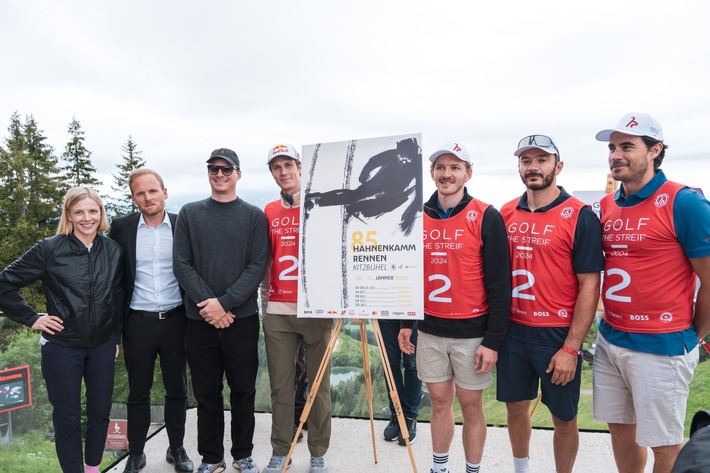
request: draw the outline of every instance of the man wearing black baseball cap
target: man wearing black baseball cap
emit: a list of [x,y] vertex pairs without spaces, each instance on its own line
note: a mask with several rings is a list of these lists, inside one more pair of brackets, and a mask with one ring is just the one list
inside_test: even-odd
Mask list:
[[196,473],[219,473],[225,471],[223,438],[224,434],[222,380],[225,374],[230,388],[232,454],[234,468],[243,473],[259,473],[251,456],[253,450],[255,386],[258,367],[258,348],[259,326],[257,290],[266,271],[269,248],[266,218],[260,209],[237,197],[236,185],[241,176],[239,157],[235,152],[225,147],[213,151],[206,163],[211,192],[210,198],[184,205],[178,216],[174,239],[174,273],[185,293],[184,301],[188,322],[185,346],[192,379],[193,391],[198,404],[198,450],[203,460]]

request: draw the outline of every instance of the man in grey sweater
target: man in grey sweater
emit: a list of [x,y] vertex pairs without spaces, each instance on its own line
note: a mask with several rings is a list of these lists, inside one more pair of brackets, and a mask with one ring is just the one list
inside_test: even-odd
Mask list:
[[210,198],[185,205],[179,213],[174,236],[174,274],[185,293],[185,305],[188,322],[186,337],[186,353],[191,372],[193,391],[198,404],[198,451],[203,460],[196,473],[219,473],[225,471],[223,436],[224,426],[222,379],[225,373],[230,390],[232,454],[234,468],[243,473],[259,473],[251,455],[253,450],[255,385],[258,366],[258,349],[259,326],[257,290],[266,272],[269,248],[266,218],[261,210],[237,197],[236,185],[241,176],[239,159],[233,150],[221,148],[212,152],[207,165],[211,194]]

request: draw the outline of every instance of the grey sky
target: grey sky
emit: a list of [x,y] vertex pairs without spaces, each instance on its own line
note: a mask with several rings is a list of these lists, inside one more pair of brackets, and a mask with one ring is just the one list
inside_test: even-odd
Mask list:
[[329,1],[124,1],[120,2],[4,0],[0,3],[0,38],[3,48],[0,82],[0,135],[4,138],[11,113],[33,114],[58,155],[62,152],[72,116],[80,120],[100,178],[109,184],[128,134],[133,136],[149,165],[164,175],[173,205],[206,196],[209,192],[204,163],[212,149],[223,146],[234,148],[242,160],[243,176],[237,192],[258,204],[265,191],[276,197],[276,188],[264,165],[268,148],[281,141],[296,145],[422,132],[425,158],[441,142],[455,140],[465,144],[474,161],[474,176],[468,188],[474,195],[498,206],[522,192],[513,154],[517,140],[530,133],[547,133],[558,142],[565,167],[558,181],[570,191],[603,189],[606,176],[606,145],[593,139],[598,130],[610,127],[627,111],[649,112],[661,122],[670,149],[663,167],[670,179],[709,188],[710,166],[705,156],[710,116],[710,3],[702,1],[539,1],[535,2]]

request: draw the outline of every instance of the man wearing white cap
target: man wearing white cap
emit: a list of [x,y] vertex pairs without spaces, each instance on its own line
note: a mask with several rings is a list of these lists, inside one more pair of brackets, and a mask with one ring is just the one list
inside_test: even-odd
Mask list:
[[[296,359],[301,343],[305,345],[306,369],[309,376],[315,376],[326,351],[333,326],[333,319],[297,317],[298,270],[299,266],[298,247],[301,195],[301,163],[299,154],[291,144],[277,144],[268,151],[267,164],[274,180],[281,190],[280,199],[267,204],[265,212],[269,226],[270,254],[270,268],[262,285],[262,290],[268,290],[268,301],[263,319],[263,324],[272,402],[272,423],[271,440],[273,455],[263,473],[281,473],[293,437],[294,405],[294,379],[296,372]],[[309,414],[307,443],[311,454],[310,473],[327,473],[328,469],[325,456],[329,446],[331,430],[330,375],[328,364]]]
[[497,370],[497,400],[507,403],[508,427],[516,473],[528,472],[529,447],[532,430],[529,412],[531,400],[537,398],[539,385],[542,391],[542,401],[551,411],[554,430],[553,446],[557,473],[568,473],[572,471],[579,445],[577,418],[581,381],[581,346],[594,318],[599,296],[600,274],[604,266],[600,222],[591,208],[556,185],[556,178],[563,168],[558,147],[552,139],[544,135],[530,135],[519,141],[517,151],[519,173],[527,191],[501,208],[508,233],[512,271],[513,295],[508,330],[499,351]]
[[[605,267],[602,295],[604,314],[600,323],[593,368],[595,419],[608,423],[615,458],[619,472],[643,472],[649,447],[654,451],[654,473],[670,472],[684,440],[684,423],[689,386],[698,360],[698,339],[710,333],[710,203],[696,191],[667,179],[660,167],[667,148],[660,123],[645,113],[631,113],[624,116],[614,128],[601,131],[596,135],[597,140],[609,143],[609,164],[613,178],[622,183],[618,192],[604,196],[600,204],[605,256]],[[701,283],[695,304],[696,274]]]
[[[417,370],[420,378],[426,383],[431,401],[431,427],[433,458],[431,473],[449,472],[448,453],[454,434],[453,402],[457,396],[463,417],[463,442],[466,461],[466,473],[479,473],[486,435],[486,423],[482,407],[482,392],[493,383],[492,372],[497,360],[497,351],[505,335],[511,303],[511,288],[508,243],[503,219],[496,209],[470,196],[464,184],[472,177],[471,161],[464,147],[454,142],[440,146],[430,157],[432,178],[438,189],[424,205],[424,228],[425,318],[420,321],[416,352]],[[415,348],[411,340],[413,322],[403,321],[399,337],[400,347],[405,353],[413,353]]]

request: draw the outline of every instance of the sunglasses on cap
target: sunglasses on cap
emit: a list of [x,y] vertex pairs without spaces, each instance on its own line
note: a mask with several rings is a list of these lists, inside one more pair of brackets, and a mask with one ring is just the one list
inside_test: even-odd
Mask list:
[[221,171],[224,176],[229,176],[233,173],[236,168],[232,166],[222,166],[218,165],[208,164],[207,167],[209,174],[213,175],[217,175]]
[[544,149],[549,148],[553,148],[555,154],[559,157],[560,153],[552,139],[550,137],[543,135],[531,135],[525,137],[519,141],[518,145],[518,149],[528,146],[536,146]]

